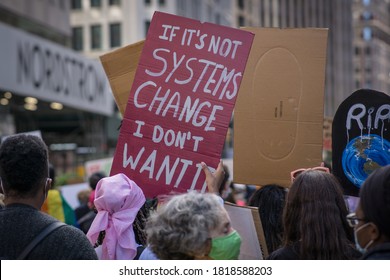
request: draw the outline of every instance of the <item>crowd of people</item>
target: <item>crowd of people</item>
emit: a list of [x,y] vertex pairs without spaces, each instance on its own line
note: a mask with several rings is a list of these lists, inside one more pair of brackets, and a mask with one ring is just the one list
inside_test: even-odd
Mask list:
[[[101,173],[93,174],[89,181],[90,189],[79,193],[80,206],[74,211],[74,222],[67,222],[63,215],[61,221],[43,209],[51,203],[49,196],[52,189],[53,176],[49,173],[50,168],[47,147],[40,137],[20,134],[6,138],[0,146],[0,259],[50,259],[95,260],[99,259],[144,260],[208,259],[221,260],[239,259],[242,237],[233,227],[223,202],[229,200],[235,203],[227,169],[221,161],[215,172],[211,172],[206,163],[201,163],[208,189],[208,193],[191,192],[172,196],[163,202],[145,197],[140,186],[124,174],[109,176]],[[360,188],[360,199],[355,212],[350,213],[343,195],[343,189],[338,180],[325,166],[297,170],[291,173],[291,186],[287,188],[272,184],[247,191],[246,204],[258,208],[270,261],[280,259],[311,260],[390,259],[390,166],[381,167],[371,174]]]

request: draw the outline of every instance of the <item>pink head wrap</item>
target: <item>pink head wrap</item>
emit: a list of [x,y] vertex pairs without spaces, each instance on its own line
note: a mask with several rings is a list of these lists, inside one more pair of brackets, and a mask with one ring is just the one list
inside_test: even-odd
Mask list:
[[137,250],[137,246],[133,229],[133,223],[139,210],[145,202],[145,197],[142,191],[135,182],[131,180],[125,175],[121,173],[110,177],[105,177],[98,182],[96,189],[94,204],[98,212],[87,234],[87,236],[91,243],[94,245],[100,232],[105,230],[106,234],[102,246],[102,259],[117,260],[130,260],[134,258]]

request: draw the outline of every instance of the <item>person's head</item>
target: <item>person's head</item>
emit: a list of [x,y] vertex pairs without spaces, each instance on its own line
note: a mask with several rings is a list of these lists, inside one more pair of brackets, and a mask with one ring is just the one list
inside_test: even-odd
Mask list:
[[95,193],[96,187],[98,183],[101,179],[106,177],[104,173],[100,172],[94,172],[89,178],[89,185],[92,190],[89,196],[88,206],[91,210],[95,211],[96,210],[94,204],[95,197]]
[[237,259],[241,242],[239,235],[232,229],[228,215],[226,211],[216,195],[207,193],[203,194],[192,192],[190,193],[178,195],[173,197],[155,213],[149,218],[146,229],[148,243],[151,249],[159,259],[201,259],[207,257],[215,259]]
[[286,189],[278,185],[272,184],[268,185],[264,185],[253,193],[249,200],[248,206],[258,207],[260,217],[267,245],[268,253],[271,253],[282,245],[283,228],[282,219],[283,210],[285,203]]
[[80,204],[81,205],[87,205],[89,200],[89,198],[91,191],[90,189],[84,189],[86,190],[82,190],[77,193],[77,197]]
[[23,199],[31,199],[35,202],[34,206],[39,208],[43,203],[51,184],[51,179],[49,178],[48,159],[48,150],[43,140],[36,136],[20,134],[5,138],[0,147],[0,175],[6,200],[10,197],[13,201]]
[[95,190],[98,182],[103,178],[107,176],[102,172],[96,172],[92,174],[89,178],[89,185],[92,190]]
[[[139,210],[145,202],[145,197],[142,191],[135,182],[131,180],[124,174],[119,174],[101,179],[97,184],[94,204],[97,210],[97,214],[87,234],[89,239],[96,247],[102,245],[102,259],[132,259],[136,256],[137,246],[134,235],[133,224]],[[100,238],[103,233],[104,239]]]
[[371,174],[362,185],[359,195],[360,196],[360,200],[356,210],[356,216],[352,218],[354,219],[355,241],[356,245],[359,250],[364,253],[366,250],[371,248],[378,244],[390,241],[390,166],[386,166],[378,169]]
[[332,174],[325,172],[311,169],[303,172],[295,178],[288,192],[283,215],[284,233],[284,245],[291,245],[292,243],[299,242],[300,246],[301,259],[348,259],[346,245],[350,246],[353,239],[353,235],[351,229],[348,225],[346,218],[348,211],[343,197],[342,188],[339,182]]

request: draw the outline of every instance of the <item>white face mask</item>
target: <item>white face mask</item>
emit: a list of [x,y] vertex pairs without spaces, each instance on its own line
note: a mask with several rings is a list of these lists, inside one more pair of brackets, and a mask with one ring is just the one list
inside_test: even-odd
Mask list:
[[355,229],[354,232],[354,236],[356,249],[362,253],[362,254],[366,253],[367,249],[371,246],[374,241],[375,240],[370,240],[364,248],[362,247],[361,246],[358,240],[357,233],[359,231],[364,228],[371,223],[367,223]]
[[1,179],[0,180],[0,193],[4,194],[4,190]]

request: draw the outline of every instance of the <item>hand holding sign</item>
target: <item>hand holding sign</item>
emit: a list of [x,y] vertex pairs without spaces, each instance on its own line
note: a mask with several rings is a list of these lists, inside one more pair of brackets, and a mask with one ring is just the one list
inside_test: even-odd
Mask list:
[[222,160],[221,160],[218,165],[217,170],[216,168],[215,172],[211,172],[211,171],[206,164],[207,163],[202,162],[201,165],[203,170],[205,174],[207,187],[208,187],[208,191],[211,193],[215,193],[219,195],[219,190],[220,186],[223,181],[225,173],[223,165]]

